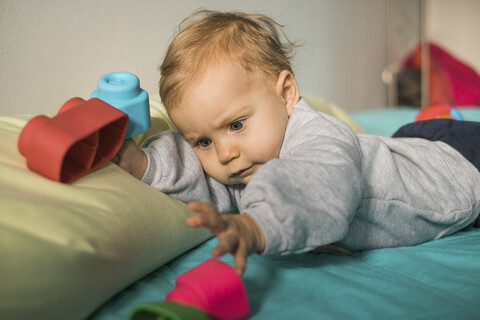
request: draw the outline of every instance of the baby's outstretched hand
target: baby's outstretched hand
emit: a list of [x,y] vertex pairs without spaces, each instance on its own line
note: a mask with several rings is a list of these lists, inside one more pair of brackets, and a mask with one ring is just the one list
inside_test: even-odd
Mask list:
[[121,147],[119,151],[111,161],[116,164],[131,174],[141,180],[147,168],[148,162],[147,158],[145,154],[137,145],[131,138],[130,138],[125,140]]
[[186,220],[187,225],[191,227],[204,227],[208,229],[218,237],[218,245],[212,249],[212,256],[219,257],[227,253],[231,253],[234,257],[236,273],[241,276],[244,272],[246,268],[246,261],[248,256],[253,253],[260,253],[264,250],[265,242],[263,234],[259,227],[252,217],[248,213],[227,215],[225,214],[219,214],[214,207],[209,204],[201,202],[191,202],[188,206],[191,211],[198,213]]

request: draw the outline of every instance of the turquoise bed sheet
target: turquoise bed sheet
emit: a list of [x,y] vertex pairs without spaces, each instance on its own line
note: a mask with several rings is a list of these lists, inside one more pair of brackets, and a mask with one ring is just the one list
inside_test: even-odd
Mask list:
[[[372,110],[353,113],[352,117],[365,129],[367,133],[385,136],[390,136],[399,128],[403,125],[414,121],[419,109],[408,107],[400,107],[394,108]],[[480,108],[466,108],[464,109],[459,109],[460,114],[463,116],[464,120],[471,121],[480,121]]]
[[[269,257],[251,256],[244,280],[251,307],[251,319],[443,319],[480,319],[480,309],[478,305],[480,298],[480,231],[464,231],[451,236],[414,247],[373,250],[346,257],[312,254]],[[217,240],[212,239],[169,263],[136,283],[111,300],[91,318],[97,320],[125,320],[132,308],[141,303],[163,300],[168,291],[173,290],[176,277],[206,260]],[[221,260],[230,263],[234,262],[229,256]]]
[[[411,247],[380,249],[357,253],[351,256],[337,256],[325,254],[308,254],[284,256],[252,256],[249,260],[248,268],[243,278],[251,306],[251,319],[441,319],[480,319],[480,229],[471,229],[448,237]],[[164,300],[165,295],[174,288],[175,279],[181,274],[210,258],[210,251],[217,243],[216,239],[211,239],[168,263],[132,285],[111,299],[91,316],[91,320],[115,320],[126,319],[133,308],[142,303]],[[413,120],[418,110],[412,109],[386,109],[357,113],[352,116],[370,133],[389,136],[402,125]],[[463,111],[465,119],[480,121],[480,109]],[[232,257],[228,256],[220,259],[233,265]]]

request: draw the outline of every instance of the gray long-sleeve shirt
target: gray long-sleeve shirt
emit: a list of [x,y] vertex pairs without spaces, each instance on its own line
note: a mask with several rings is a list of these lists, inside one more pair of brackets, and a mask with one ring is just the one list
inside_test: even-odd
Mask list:
[[165,132],[148,138],[142,147],[148,158],[148,167],[143,180],[157,189],[183,201],[204,201],[214,204],[220,212],[238,211],[247,212],[255,219],[265,235],[266,243],[264,254],[277,253],[285,254],[305,252],[325,244],[338,243],[353,251],[378,248],[414,245],[453,233],[471,224],[480,213],[480,172],[455,149],[444,143],[412,138],[395,139],[365,134],[356,135],[346,124],[335,118],[311,109],[305,100],[301,98],[289,119],[279,157],[268,162],[262,166],[247,185],[226,186],[205,174],[195,153],[179,132]]

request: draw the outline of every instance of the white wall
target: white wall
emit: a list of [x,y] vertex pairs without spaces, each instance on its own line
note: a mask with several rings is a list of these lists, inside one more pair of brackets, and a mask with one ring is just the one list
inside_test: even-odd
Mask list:
[[480,74],[480,0],[429,0],[427,3],[427,30],[428,38],[434,42],[440,45],[460,60],[476,70]]
[[319,95],[336,103],[347,110],[369,109],[386,106],[386,86],[381,82],[381,72],[386,64],[386,2],[382,0],[292,0],[263,1],[253,0],[232,1],[214,0],[171,0],[0,0],[0,115],[37,114],[54,114],[67,99],[76,96],[88,98],[96,86],[97,79],[105,73],[121,70],[135,73],[140,79],[142,87],[152,95],[157,95],[158,67],[177,24],[192,11],[200,7],[222,10],[241,10],[265,13],[286,26],[286,31],[292,40],[299,40],[305,44],[298,51],[295,63],[296,74],[302,91]]

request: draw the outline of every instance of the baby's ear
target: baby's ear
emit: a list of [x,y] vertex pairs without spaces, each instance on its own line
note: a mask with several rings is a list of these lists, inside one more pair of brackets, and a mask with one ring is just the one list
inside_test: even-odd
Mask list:
[[299,93],[298,88],[295,77],[291,72],[287,70],[283,70],[280,74],[278,78],[276,86],[276,90],[277,94],[281,96],[283,100],[289,116],[290,116],[293,111],[294,107],[299,101]]

